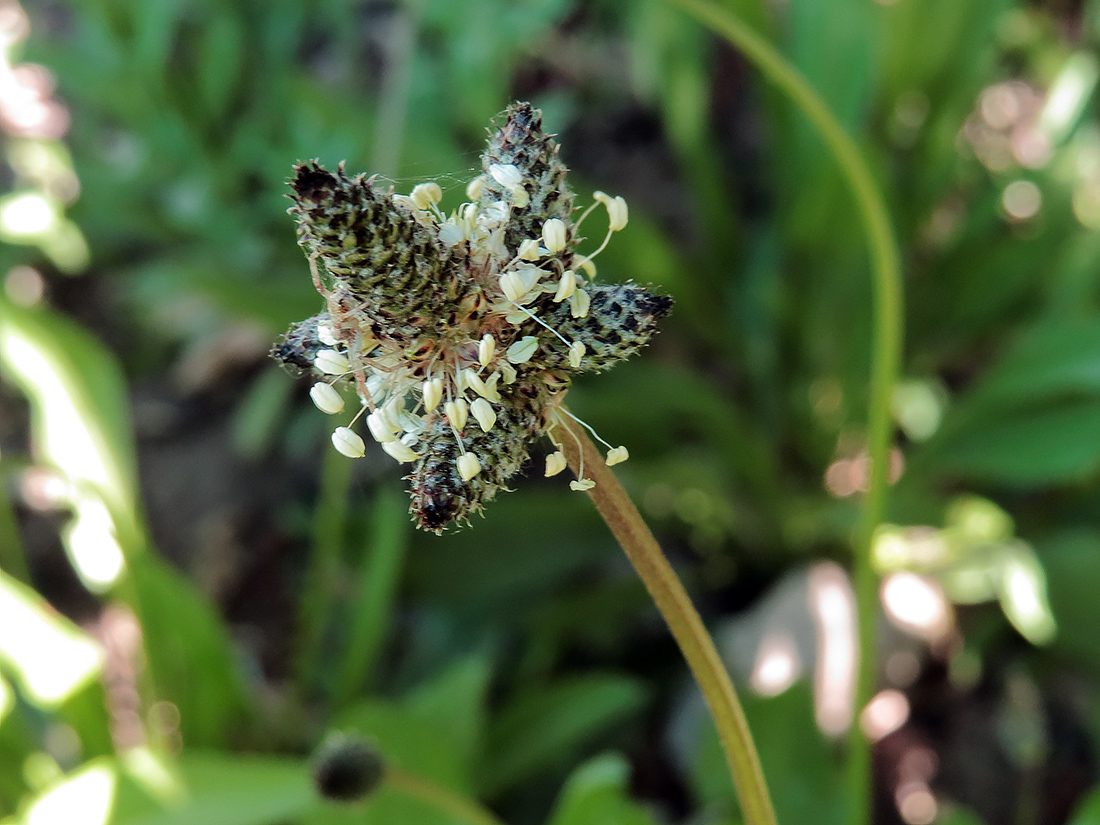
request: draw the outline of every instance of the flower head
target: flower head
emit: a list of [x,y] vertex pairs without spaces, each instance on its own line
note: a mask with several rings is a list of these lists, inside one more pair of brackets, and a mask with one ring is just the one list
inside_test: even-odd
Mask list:
[[[627,220],[626,201],[599,193],[596,202],[574,222],[574,200],[555,141],[541,129],[541,112],[522,102],[505,111],[503,125],[490,136],[480,174],[465,189],[470,200],[448,216],[438,209],[443,192],[436,183],[421,183],[407,197],[376,184],[375,178],[346,176],[342,164],[332,173],[314,162],[297,165],[290,183],[299,242],[308,255],[315,285],[326,301],[325,311],[292,327],[271,353],[286,364],[324,377],[314,399],[324,411],[336,410],[338,396],[328,394],[333,381],[354,383],[369,433],[396,460],[411,464],[412,511],[419,526],[435,532],[480,510],[520,469],[534,440],[545,433],[557,447],[546,473],[564,468],[560,438],[580,422],[560,405],[574,374],[599,372],[634,354],[649,341],[672,302],[633,283],[598,284],[592,260]],[[587,254],[578,251],[580,222],[600,203],[608,210],[609,230],[601,246]],[[362,443],[349,426],[337,428],[333,444],[347,456],[363,455]],[[608,463],[626,460],[626,449],[613,448]],[[573,489],[591,488],[582,472]]]

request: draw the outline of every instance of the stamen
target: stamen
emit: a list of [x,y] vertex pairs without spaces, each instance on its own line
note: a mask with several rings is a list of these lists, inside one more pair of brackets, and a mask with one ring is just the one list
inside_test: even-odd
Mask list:
[[350,458],[362,458],[365,454],[365,445],[361,437],[348,427],[337,427],[332,434],[331,439],[335,449],[343,455]]
[[481,465],[476,455],[471,452],[466,452],[457,459],[456,466],[463,481],[469,481],[481,471]]
[[496,418],[496,414],[489,402],[484,398],[479,398],[474,400],[470,407],[470,411],[478,422],[479,425],[484,432],[489,432],[495,424]]
[[491,361],[495,351],[496,342],[492,335],[487,333],[481,339],[478,346],[478,362],[483,367],[488,367]]
[[566,468],[567,462],[564,453],[559,450],[548,455],[546,461],[544,477],[551,477],[558,474]]
[[325,349],[318,352],[314,359],[314,363],[315,367],[325,374],[336,375],[344,375],[350,371],[350,364],[346,356],[332,349]]
[[338,391],[328,384],[319,381],[312,387],[309,394],[316,407],[323,412],[330,415],[340,413],[344,408],[344,400]]

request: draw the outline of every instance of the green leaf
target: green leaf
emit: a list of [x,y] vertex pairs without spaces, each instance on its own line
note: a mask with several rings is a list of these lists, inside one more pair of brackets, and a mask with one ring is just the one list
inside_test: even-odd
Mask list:
[[629,767],[624,758],[616,754],[605,754],[596,757],[578,767],[569,778],[556,803],[549,825],[652,825],[656,821],[639,805],[630,799],[627,788],[629,776]]
[[1070,820],[1069,825],[1100,825],[1100,786],[1092,790],[1077,807],[1073,816]]
[[623,676],[605,673],[562,680],[540,690],[527,691],[502,711],[490,726],[489,756],[484,779],[484,791],[491,795],[528,778],[544,769],[557,766],[610,726],[638,710],[644,703],[646,693],[638,681]]
[[370,700],[356,705],[338,716],[335,726],[340,731],[358,733],[376,741],[387,762],[405,771],[461,792],[470,790],[469,773],[459,747],[450,740],[447,730],[441,729],[433,714],[409,705],[401,705],[383,700]]
[[[838,825],[844,820],[843,769],[833,758],[831,746],[818,729],[814,719],[812,696],[808,682],[799,682],[779,696],[766,699],[747,693],[743,698],[744,708],[759,754],[779,822],[786,823],[812,822],[816,825]],[[706,726],[695,753],[691,781],[703,803],[727,808],[736,804],[727,764],[713,725],[708,717],[699,721]]]
[[953,431],[952,436],[936,442],[934,463],[944,470],[957,473],[967,478],[1000,482],[1017,486],[1047,485],[1087,477],[1100,469],[1100,398],[1090,398],[1036,409],[1002,411],[977,421],[963,430]]
[[173,702],[179,707],[181,733],[189,745],[199,747],[226,745],[249,717],[250,711],[245,690],[234,662],[233,652],[223,623],[213,608],[186,579],[155,557],[147,556],[130,566],[134,591],[133,606],[142,626],[146,653],[159,697]]
[[368,543],[360,566],[358,587],[351,605],[351,615],[347,621],[348,633],[337,671],[336,699],[338,706],[343,706],[360,690],[366,686],[389,629],[397,588],[402,576],[408,543],[409,522],[407,516],[407,505],[403,497],[388,485],[384,485],[376,498]]
[[1093,672],[1100,674],[1100,648],[1097,644],[1096,629],[1100,627],[1100,603],[1095,596],[1100,590],[1100,534],[1082,530],[1056,534],[1037,546],[1036,550],[1045,570],[1052,613],[1058,623],[1058,634],[1054,643],[1056,649],[1071,656],[1092,668]]
[[317,803],[308,766],[305,762],[269,757],[212,753],[190,753],[181,758],[179,768],[184,793],[162,810],[120,816],[112,821],[112,825],[259,825],[278,825],[303,814]]
[[409,698],[409,705],[419,717],[432,723],[456,751],[468,771],[472,772],[480,757],[485,735],[487,694],[491,672],[488,657],[478,655],[466,658],[455,664],[430,682],[416,689]]

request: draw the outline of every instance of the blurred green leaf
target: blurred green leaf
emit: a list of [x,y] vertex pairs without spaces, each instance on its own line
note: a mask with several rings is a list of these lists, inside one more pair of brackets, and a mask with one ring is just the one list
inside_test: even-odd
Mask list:
[[1093,789],[1079,804],[1069,821],[1069,825],[1100,825],[1100,787]]
[[213,608],[185,578],[155,557],[149,556],[131,564],[134,597],[132,605],[141,624],[146,654],[159,698],[176,703],[180,713],[180,731],[190,745],[197,748],[227,746],[249,722],[251,710],[224,624]]
[[652,825],[655,821],[639,804],[631,800],[628,793],[629,767],[625,760],[617,754],[606,754],[596,757],[578,767],[570,777],[561,792],[548,825]]
[[[756,743],[779,823],[813,822],[817,825],[835,825],[844,821],[843,768],[833,757],[832,749],[816,726],[810,687],[804,680],[776,697],[764,698],[749,693],[743,696],[746,715]],[[705,727],[694,756],[691,781],[701,801],[720,810],[736,803],[724,755],[710,719],[699,720]]]
[[529,690],[521,694],[492,721],[489,734],[488,757],[483,782],[483,792],[492,795],[547,768],[555,767],[578,751],[595,736],[639,709],[645,700],[645,690],[636,680],[615,674],[593,674],[559,681],[537,690]]
[[184,793],[160,811],[137,813],[112,819],[111,825],[260,825],[278,825],[303,814],[317,803],[308,765],[287,759],[249,755],[191,752],[180,759],[178,767]]

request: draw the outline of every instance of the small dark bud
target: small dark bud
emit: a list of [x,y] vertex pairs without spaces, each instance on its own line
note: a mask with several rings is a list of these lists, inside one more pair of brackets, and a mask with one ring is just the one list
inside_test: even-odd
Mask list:
[[315,753],[312,760],[314,783],[319,794],[328,799],[341,802],[353,802],[363,799],[377,788],[385,775],[385,766],[380,753],[372,742],[354,734],[335,733],[328,736]]

